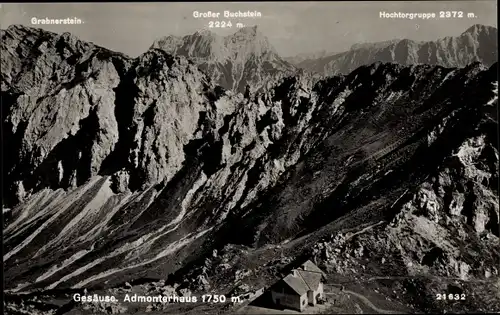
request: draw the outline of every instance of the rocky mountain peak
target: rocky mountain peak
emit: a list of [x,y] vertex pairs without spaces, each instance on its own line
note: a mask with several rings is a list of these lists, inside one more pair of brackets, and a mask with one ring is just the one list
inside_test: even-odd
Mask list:
[[13,34],[17,33],[18,34],[35,32],[39,32],[42,31],[42,30],[38,28],[34,28],[28,27],[24,25],[18,24],[13,24],[9,26],[8,25],[7,29],[3,29],[1,30],[2,34],[4,32],[8,33]]
[[475,24],[459,35],[441,38],[434,41],[416,41],[409,39],[397,39],[372,43],[364,43],[352,45],[350,50],[321,58],[299,62],[296,66],[307,70],[325,75],[346,74],[363,65],[371,64],[378,61],[387,62],[393,62],[406,65],[423,64],[430,64],[448,67],[463,67],[471,63],[478,61],[490,66],[497,61],[497,28],[483,25]]
[[244,34],[247,36],[252,37],[252,36],[254,37],[258,35],[263,35],[258,31],[257,26],[257,25],[253,26],[248,26],[240,28],[235,34],[235,35],[240,34]]
[[261,33],[257,31],[257,26],[252,27],[246,27],[239,30],[231,36],[228,36],[224,39],[225,45],[231,52],[233,60],[237,60],[244,61],[251,57],[263,58],[267,59],[272,58],[276,55],[276,51],[267,38]]
[[151,47],[161,49],[167,52],[185,56],[191,59],[211,78],[219,85],[226,89],[244,93],[247,85],[257,88],[271,75],[281,72],[287,73],[295,71],[295,67],[281,58],[266,36],[261,33],[256,26],[241,28],[233,34],[223,37],[208,30],[201,30],[191,35],[187,35],[181,38],[168,36],[155,41]]
[[276,50],[271,44],[266,36],[265,36],[258,30],[256,25],[252,27],[246,27],[239,29],[235,34],[225,37],[225,44],[233,53],[233,59],[241,58],[240,54],[245,54],[243,57],[245,59],[249,57],[247,54],[252,54],[257,57],[262,57],[269,58],[271,54],[276,54]]
[[170,53],[174,52],[182,41],[182,37],[175,36],[171,35],[169,35],[160,38],[154,41],[151,47],[152,48],[161,49],[165,51]]
[[[204,110],[214,87],[194,63],[181,56],[174,56],[159,49],[152,49],[134,59],[79,40],[73,36],[26,28],[9,28],[2,36],[2,75],[2,106],[6,143],[12,150],[4,159],[6,178],[14,184],[8,188],[13,194],[5,196],[11,201],[22,200],[28,193],[49,187],[74,188],[97,174],[115,174],[112,180],[114,186],[125,189],[158,183],[182,163],[183,146],[193,135],[192,127],[197,126],[199,112]],[[142,136],[153,140],[161,146],[163,141],[169,141],[168,149],[164,152],[168,157],[144,151]],[[174,142],[161,134],[168,131],[158,126],[143,131],[143,127],[158,124],[171,124],[168,133],[178,129],[179,135]],[[88,153],[75,148],[78,142],[86,142],[92,149]],[[25,162],[30,165],[29,170],[24,168]],[[50,119],[41,121],[47,114]],[[20,71],[29,68],[32,72]],[[24,147],[15,152],[16,147]]]
[[497,28],[490,26],[479,24],[475,24],[470,27],[463,33],[476,34],[486,33],[487,34],[492,32],[496,33],[497,32]]
[[196,36],[216,37],[217,35],[209,29],[207,28],[203,28],[198,30],[193,34]]

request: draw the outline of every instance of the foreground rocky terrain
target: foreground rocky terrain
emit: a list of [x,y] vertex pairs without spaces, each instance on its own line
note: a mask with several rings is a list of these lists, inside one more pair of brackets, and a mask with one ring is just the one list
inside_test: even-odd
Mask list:
[[243,93],[246,91],[247,85],[255,89],[265,84],[267,80],[277,74],[295,72],[297,68],[279,56],[267,38],[259,31],[257,26],[242,28],[232,35],[222,37],[208,30],[202,30],[190,35],[182,37],[168,36],[159,39],[154,42],[151,48],[161,49],[171,54],[184,56],[192,60],[218,85],[227,89]]
[[328,76],[338,74],[347,74],[359,67],[377,62],[395,62],[406,65],[423,64],[429,64],[447,67],[463,67],[473,62],[481,62],[489,67],[498,60],[497,46],[498,36],[497,28],[483,25],[475,24],[458,36],[452,36],[428,42],[420,42],[407,39],[385,41],[381,42],[357,44],[353,45],[349,51],[305,59],[301,58],[288,59],[298,67],[309,71],[323,74]]
[[[68,33],[60,35],[22,26],[12,26],[2,32],[2,125],[6,148],[4,156],[4,276],[7,293],[4,307],[12,313],[133,313],[141,311],[180,313],[234,310],[231,305],[170,304],[162,305],[144,304],[84,305],[69,301],[74,291],[107,294],[174,292],[186,296],[210,291],[234,296],[270,285],[295,263],[310,257],[328,272],[331,284],[355,285],[365,296],[388,303],[385,308],[425,312],[500,311],[498,266],[500,262],[498,188],[497,66],[473,63],[461,69],[419,64],[410,66],[378,62],[342,75],[321,79],[305,74],[274,76],[254,94],[228,92],[211,81],[194,61],[154,48],[134,59],[79,40]],[[442,302],[435,298],[440,293],[466,294],[466,301]]]

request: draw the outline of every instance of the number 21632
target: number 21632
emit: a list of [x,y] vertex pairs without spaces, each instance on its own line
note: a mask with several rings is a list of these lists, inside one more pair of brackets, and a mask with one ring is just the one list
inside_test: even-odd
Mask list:
[[443,294],[438,293],[437,295],[436,293],[436,300],[464,300],[466,299],[466,295],[464,294],[447,294],[443,293]]

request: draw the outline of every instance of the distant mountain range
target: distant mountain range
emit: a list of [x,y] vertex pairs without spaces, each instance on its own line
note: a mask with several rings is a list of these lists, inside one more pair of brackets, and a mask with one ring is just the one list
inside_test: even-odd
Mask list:
[[258,87],[268,77],[278,72],[292,72],[296,70],[295,66],[281,58],[265,36],[258,30],[256,26],[242,28],[232,35],[224,37],[218,35],[208,30],[203,30],[183,37],[167,36],[156,40],[150,48],[155,49],[161,49],[171,54],[184,56],[192,60],[215,82],[222,87],[244,93],[247,85]]
[[497,59],[497,28],[476,24],[469,28],[459,36],[442,38],[435,41],[416,41],[408,39],[396,39],[379,42],[354,44],[348,51],[337,53],[330,53],[324,50],[313,53],[304,53],[289,57],[281,57],[265,35],[261,33],[256,26],[242,28],[232,35],[224,37],[205,29],[188,36],[166,36],[155,41],[150,48],[163,50],[171,54],[184,56],[191,60],[217,84],[229,90],[244,93],[248,84],[255,92],[274,75],[290,75],[300,69],[313,73],[329,76],[337,74],[347,74],[359,67],[377,62],[394,62],[405,65],[418,64],[430,64],[448,67],[463,67],[475,61],[491,66]]
[[306,60],[309,60],[323,58],[334,54],[325,50],[321,50],[321,51],[306,53],[302,53],[294,56],[284,57],[283,59],[293,64],[297,64]]
[[291,58],[287,59],[298,67],[313,72],[320,73],[325,75],[346,74],[363,65],[368,65],[378,61],[383,62],[394,62],[405,65],[418,64],[426,64],[439,65],[447,67],[463,67],[473,62],[478,61],[490,67],[498,59],[497,48],[497,28],[478,24],[472,26],[460,35],[456,37],[447,37],[433,41],[415,41],[407,39],[393,40],[371,43],[362,43],[353,45],[349,51],[304,60]]

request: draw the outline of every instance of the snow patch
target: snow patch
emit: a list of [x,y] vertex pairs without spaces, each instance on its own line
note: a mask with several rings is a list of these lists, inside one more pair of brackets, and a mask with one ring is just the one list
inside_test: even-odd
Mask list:
[[493,85],[493,91],[494,95],[492,99],[489,101],[488,101],[486,105],[493,106],[496,101],[497,103],[498,99],[498,81],[494,81],[492,85]]

